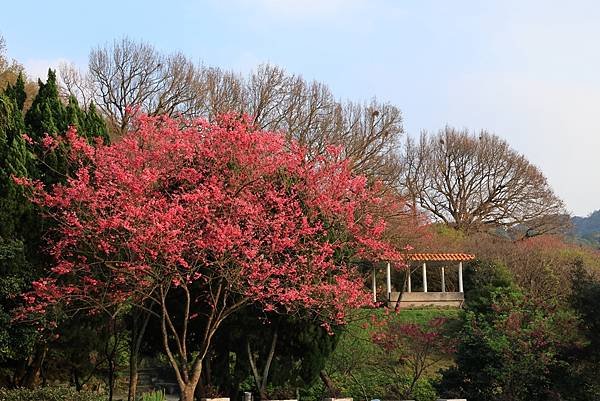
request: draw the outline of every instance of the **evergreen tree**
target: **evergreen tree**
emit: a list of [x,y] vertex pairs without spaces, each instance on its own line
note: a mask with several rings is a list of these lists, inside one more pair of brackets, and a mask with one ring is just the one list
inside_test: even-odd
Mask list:
[[30,155],[21,136],[24,126],[23,118],[15,99],[0,93],[0,370],[11,369],[30,354],[37,335],[33,328],[22,325],[16,325],[11,322],[11,311],[19,294],[27,288],[33,277],[33,272],[27,259],[27,242],[24,237],[31,227],[27,224],[31,214],[31,207],[24,195],[22,189],[13,182],[12,176],[28,176],[27,167],[30,160]]
[[30,136],[35,140],[41,139],[45,133],[55,135],[65,131],[67,129],[66,110],[59,96],[58,86],[56,80],[56,73],[49,68],[47,82],[45,83],[38,79],[39,91],[25,117],[26,127]]
[[14,101],[18,110],[22,112],[27,97],[25,89],[25,82],[23,77],[22,72],[20,72],[14,85],[8,85],[5,91],[6,96]]
[[15,102],[4,95],[0,95],[0,236],[4,238],[11,237],[18,225],[19,220],[24,210],[25,199],[21,189],[12,181],[12,176],[26,176],[29,157],[21,133],[23,129],[23,118]]
[[[55,72],[49,70],[47,83],[39,82],[39,91],[24,119],[22,109],[26,98],[23,77],[19,77],[14,85],[9,85],[0,97],[0,378],[11,377],[11,385],[33,385],[41,368],[41,359],[35,356],[45,355],[48,344],[32,326],[12,323],[12,310],[19,301],[18,295],[30,288],[31,282],[39,277],[39,273],[48,263],[48,254],[43,250],[44,244],[43,237],[47,230],[37,210],[25,197],[22,188],[14,183],[12,176],[27,176],[40,179],[47,184],[53,184],[64,180],[68,171],[68,161],[65,144],[51,150],[43,147],[39,143],[46,134],[58,139],[63,135],[70,125],[76,126],[81,135],[93,140],[96,135],[106,138],[106,129],[102,119],[92,106],[89,112],[81,109],[76,99],[72,97],[65,106],[59,95]],[[37,144],[28,147],[22,135],[26,132]]]
[[46,184],[53,184],[63,181],[68,173],[68,160],[65,147],[62,143],[52,150],[43,147],[39,143],[47,134],[57,140],[68,130],[69,126],[75,126],[79,134],[87,138],[92,143],[97,136],[107,141],[108,139],[106,127],[102,118],[97,112],[95,107],[90,106],[89,113],[81,109],[75,96],[70,96],[66,106],[60,97],[55,72],[49,69],[46,83],[38,81],[39,91],[25,117],[27,132],[37,143],[34,148],[37,160],[34,176],[40,179]]
[[83,129],[82,124],[85,124],[85,113],[80,107],[76,98],[72,95],[68,97],[68,102],[66,108],[65,121],[68,126],[75,126],[79,132]]
[[110,140],[108,135],[108,131],[105,120],[99,113],[94,103],[90,103],[85,116],[83,128],[85,133],[89,140],[93,139],[95,137],[99,137],[103,139],[104,143],[108,143]]

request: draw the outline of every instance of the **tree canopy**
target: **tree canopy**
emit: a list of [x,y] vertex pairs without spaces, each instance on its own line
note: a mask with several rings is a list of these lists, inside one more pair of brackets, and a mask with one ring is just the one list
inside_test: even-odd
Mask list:
[[432,136],[424,132],[417,143],[407,138],[403,160],[403,172],[400,176],[399,183],[414,206],[423,209],[433,217],[459,229],[470,230],[493,227],[505,228],[520,236],[532,236],[559,230],[569,223],[563,203],[552,190],[542,172],[523,156],[511,148],[508,143],[497,136],[484,131],[476,134],[447,127]]
[[[309,160],[301,147],[287,143],[282,135],[257,130],[248,119],[227,115],[213,123],[203,120],[174,120],[167,117],[141,117],[132,132],[113,145],[97,142],[94,148],[71,128],[65,136],[73,162],[79,166],[67,183],[46,187],[41,183],[22,179],[18,181],[33,190],[33,198],[56,223],[56,239],[50,247],[56,261],[49,277],[36,281],[23,313],[31,316],[45,315],[54,304],[115,314],[127,304],[143,305],[150,300],[159,305],[163,345],[185,399],[191,399],[201,373],[203,360],[216,330],[229,315],[248,303],[260,304],[264,310],[307,314],[327,325],[344,323],[346,309],[369,303],[362,279],[353,263],[362,260],[400,260],[401,256],[384,238],[386,223],[380,212],[403,208],[400,198],[379,195],[379,189],[364,177],[353,175],[350,161],[339,157],[339,149],[331,147],[325,155]],[[188,335],[188,321],[204,314],[204,326],[200,349],[192,355]],[[183,303],[177,318],[168,311],[167,295],[174,291],[179,293]],[[55,147],[54,141],[46,141],[45,146]]]

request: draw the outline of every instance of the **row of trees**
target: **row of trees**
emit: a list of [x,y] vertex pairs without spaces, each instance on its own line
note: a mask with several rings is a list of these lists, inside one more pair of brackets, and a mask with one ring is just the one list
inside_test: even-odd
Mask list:
[[182,53],[162,54],[148,44],[124,38],[94,49],[90,52],[87,72],[82,72],[72,65],[63,65],[61,72],[67,94],[75,96],[83,101],[96,103],[107,118],[111,132],[116,137],[123,135],[130,129],[132,119],[139,112],[151,115],[181,115],[192,118],[203,117],[211,121],[224,112],[250,115],[254,124],[261,129],[285,134],[288,138],[307,148],[308,155],[312,157],[323,154],[329,145],[343,146],[344,156],[353,160],[355,171],[389,180],[396,178],[398,166],[396,150],[403,130],[400,110],[395,106],[373,100],[368,103],[342,102],[336,99],[327,85],[319,82],[308,82],[300,76],[286,73],[282,68],[266,64],[260,66],[247,77],[217,68],[194,64]]
[[[567,214],[562,202],[551,189],[542,173],[499,137],[484,131],[473,133],[448,127],[435,134],[423,133],[418,141],[408,137],[403,145],[400,140],[403,133],[401,113],[397,107],[374,100],[367,104],[338,101],[327,86],[319,82],[309,82],[276,66],[262,65],[246,77],[232,72],[195,64],[181,53],[161,54],[152,45],[123,38],[91,50],[87,71],[82,72],[73,65],[62,65],[61,70],[62,92],[65,99],[72,97],[85,104],[94,104],[107,120],[110,134],[117,138],[127,132],[136,113],[176,115],[214,119],[221,113],[233,112],[252,116],[253,123],[262,129],[282,133],[306,148],[310,158],[322,154],[329,145],[342,146],[344,156],[351,159],[356,172],[380,179],[405,196],[415,208],[426,212],[429,217],[461,229],[473,231],[492,226],[508,230],[510,235],[518,238],[560,231],[567,224]],[[4,71],[19,71],[18,64],[4,61]]]

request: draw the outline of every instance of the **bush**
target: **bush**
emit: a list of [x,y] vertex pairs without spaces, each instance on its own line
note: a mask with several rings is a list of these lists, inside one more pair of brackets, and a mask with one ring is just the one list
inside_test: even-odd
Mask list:
[[539,401],[573,399],[571,388],[564,387],[574,379],[566,355],[578,347],[581,339],[577,330],[577,318],[572,311],[561,308],[551,300],[542,302],[528,298],[517,290],[499,286],[480,300],[488,300],[488,304],[482,303],[472,310],[468,303],[456,358],[456,365],[445,371],[438,388],[442,396],[467,398],[471,401],[486,401],[496,399],[516,401]]
[[165,401],[166,399],[165,393],[163,389],[159,391],[155,391],[149,392],[142,394],[141,399],[141,401]]
[[415,388],[413,393],[415,401],[435,401],[438,397],[437,391],[431,381],[427,379],[420,379]]
[[31,389],[20,388],[18,389],[12,389],[0,388],[0,401],[106,401],[106,396],[84,391],[76,391],[75,389],[67,387],[41,387],[43,388]]

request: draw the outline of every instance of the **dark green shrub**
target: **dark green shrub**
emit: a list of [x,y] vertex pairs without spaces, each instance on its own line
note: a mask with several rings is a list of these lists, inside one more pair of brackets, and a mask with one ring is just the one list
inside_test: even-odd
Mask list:
[[106,401],[106,396],[84,391],[77,392],[75,389],[67,387],[41,387],[43,388],[31,389],[22,388],[16,389],[12,389],[0,388],[0,401]]

